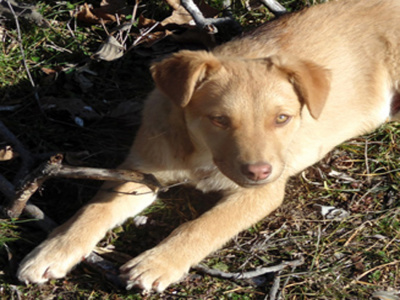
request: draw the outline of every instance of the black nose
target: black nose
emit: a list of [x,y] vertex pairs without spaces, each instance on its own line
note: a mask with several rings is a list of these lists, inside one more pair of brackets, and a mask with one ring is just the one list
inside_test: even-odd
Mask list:
[[249,179],[253,181],[260,181],[268,178],[270,175],[272,171],[272,167],[269,163],[263,162],[259,162],[261,163],[249,164],[245,164],[241,166],[241,170],[242,174],[246,176]]

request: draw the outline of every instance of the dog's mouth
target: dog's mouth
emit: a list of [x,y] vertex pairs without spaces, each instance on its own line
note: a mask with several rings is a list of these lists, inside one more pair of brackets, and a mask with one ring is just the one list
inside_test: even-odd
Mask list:
[[229,166],[224,161],[220,160],[215,160],[214,158],[214,162],[220,172],[225,176],[238,185],[244,188],[254,188],[263,186],[269,183],[274,181],[277,177],[276,172],[272,172],[272,167],[270,167],[270,170],[267,175],[259,176],[261,177],[255,176],[251,176],[242,170],[244,168],[237,168]]
[[232,180],[239,185],[244,188],[253,188],[263,186],[271,182],[273,180],[264,179],[266,180],[256,181],[239,181],[239,182],[232,179],[230,180]]

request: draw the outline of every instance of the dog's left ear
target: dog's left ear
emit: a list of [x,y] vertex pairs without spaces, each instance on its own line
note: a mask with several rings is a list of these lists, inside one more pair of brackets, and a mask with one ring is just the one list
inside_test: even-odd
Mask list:
[[288,80],[292,83],[301,100],[307,107],[311,115],[314,119],[318,119],[324,107],[329,94],[330,86],[330,81],[331,75],[330,71],[310,61],[292,58],[270,57],[269,60],[271,64],[276,66],[288,76]]
[[151,70],[152,75],[158,89],[173,101],[178,106],[184,107],[189,103],[196,88],[203,82],[213,74],[217,72],[222,66],[219,60],[211,53],[204,51],[180,51],[170,57],[152,65]]

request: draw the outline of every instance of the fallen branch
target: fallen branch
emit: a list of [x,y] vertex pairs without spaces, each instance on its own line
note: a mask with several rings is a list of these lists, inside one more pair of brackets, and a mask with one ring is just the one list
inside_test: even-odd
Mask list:
[[44,213],[40,208],[35,205],[28,202],[24,208],[23,211],[24,214],[36,220],[35,224],[44,231],[48,233],[49,233],[55,228],[59,225],[58,224],[50,218],[44,214]]
[[[281,271],[279,271],[275,276],[273,284],[270,290],[269,295],[266,296],[264,300],[270,300],[281,299],[281,294],[284,289],[288,283],[291,276],[293,276],[294,275],[289,274],[286,278],[281,289],[279,292],[280,284],[280,275]],[[298,265],[293,265],[291,271],[292,274],[293,274],[297,266]]]
[[268,296],[266,296],[264,300],[275,300],[276,298],[276,296],[279,290],[280,280],[280,275],[281,271],[278,271],[274,279],[273,284],[269,292]]
[[126,182],[131,181],[141,183],[146,185],[156,193],[157,193],[162,186],[153,175],[127,170],[106,169],[82,167],[78,167],[63,165],[62,164],[63,155],[58,154],[51,157],[47,162],[42,164],[27,176],[20,186],[20,187],[16,189],[15,197],[5,209],[5,214],[11,218],[16,218],[20,216],[27,202],[30,198],[40,187],[47,179],[57,177],[84,179],[106,180]]
[[286,10],[278,1],[274,0],[259,0],[259,2],[260,2],[268,8],[275,16],[279,16],[284,14],[287,12]]
[[192,17],[197,27],[201,29],[206,31],[211,34],[215,34],[219,31],[216,26],[219,26],[223,24],[230,24],[234,28],[239,26],[234,19],[230,16],[219,18],[205,18],[200,10],[192,0],[181,0],[181,4],[188,12]]
[[97,272],[101,274],[110,282],[115,286],[119,288],[125,288],[126,284],[122,281],[118,275],[119,275],[119,268],[117,267],[111,262],[105,259],[97,254],[93,251],[89,254],[89,256],[85,258],[83,262],[85,263],[92,268]]
[[244,272],[231,273],[209,268],[202,265],[196,265],[193,269],[204,273],[209,275],[214,276],[220,277],[226,279],[240,280],[245,279],[249,279],[260,276],[265,274],[274,272],[278,272],[289,266],[298,266],[304,264],[304,258],[300,258],[300,259],[292,261],[282,262],[281,264],[273,266],[260,268],[252,271]]

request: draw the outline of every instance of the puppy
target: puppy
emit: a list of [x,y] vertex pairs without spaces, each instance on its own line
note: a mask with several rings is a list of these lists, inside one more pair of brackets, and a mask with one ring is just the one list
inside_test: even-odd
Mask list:
[[[190,268],[242,230],[246,229],[276,209],[283,201],[285,184],[288,178],[320,160],[332,148],[348,139],[373,130],[386,121],[398,119],[400,103],[399,89],[400,69],[400,2],[396,0],[341,0],[319,5],[268,23],[242,37],[218,47],[211,52],[182,51],[152,66],[151,70],[156,87],[147,100],[143,114],[143,122],[128,158],[121,167],[154,174],[162,183],[187,181],[204,192],[221,191],[224,197],[216,206],[196,219],[180,226],[156,247],[143,253],[121,267],[121,277],[127,281],[128,287],[137,286],[145,290],[163,291],[170,284],[179,280]],[[102,191],[70,220],[58,228],[22,261],[17,277],[24,282],[40,283],[52,278],[61,278],[88,254],[109,229],[140,212],[154,201],[156,196],[147,186],[130,182],[125,184],[105,183],[104,191],[111,189],[120,193]],[[135,190],[139,195],[127,195]]]

